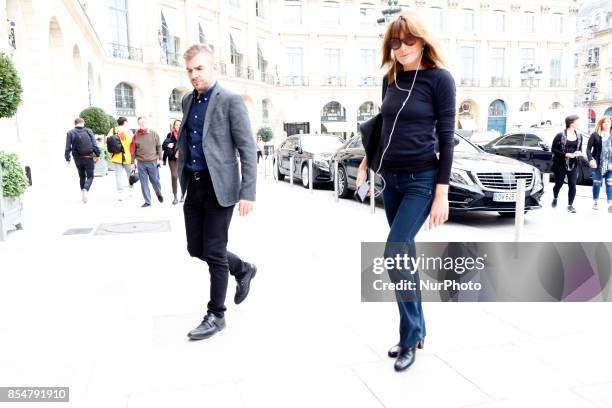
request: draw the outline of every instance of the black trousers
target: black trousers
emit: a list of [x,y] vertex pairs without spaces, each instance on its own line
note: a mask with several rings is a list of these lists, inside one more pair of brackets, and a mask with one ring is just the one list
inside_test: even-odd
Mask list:
[[554,198],[557,198],[560,190],[564,183],[565,176],[567,175],[568,181],[568,205],[572,205],[576,195],[576,189],[578,173],[578,164],[570,171],[566,170],[565,166],[561,165],[555,164],[552,169],[554,174],[555,180],[555,184],[553,190]]
[[206,309],[219,317],[223,317],[226,308],[224,304],[227,290],[229,273],[237,279],[243,276],[246,271],[246,264],[236,255],[227,251],[228,233],[234,206],[222,207],[218,202],[214,192],[209,172],[205,171],[196,175],[190,175],[187,187],[187,195],[183,206],[188,251],[191,256],[201,259],[208,264],[210,276],[210,299]]
[[81,190],[85,190],[89,191],[94,178],[94,160],[90,157],[82,157],[80,158],[75,158],[75,164],[78,170],[80,186]]

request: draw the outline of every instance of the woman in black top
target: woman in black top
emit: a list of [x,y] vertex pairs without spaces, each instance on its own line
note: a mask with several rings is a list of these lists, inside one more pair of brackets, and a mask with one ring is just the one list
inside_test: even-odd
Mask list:
[[609,164],[604,163],[606,158],[603,149],[605,147],[603,141],[609,139],[612,122],[612,118],[608,116],[603,116],[598,122],[595,128],[589,139],[586,152],[592,172],[593,185],[592,190],[594,203],[592,208],[596,210],[599,208],[598,203],[600,191],[602,186],[602,182],[606,182],[606,190],[608,202],[611,206],[610,209],[612,209],[612,186],[607,184],[611,176],[609,168]]
[[[415,236],[428,217],[430,228],[443,224],[449,218],[448,187],[453,155],[455,119],[455,83],[450,73],[442,68],[444,64],[437,42],[418,15],[411,11],[406,11],[388,26],[383,41],[383,57],[382,66],[388,69],[386,77],[387,88],[383,90],[384,98],[381,106],[382,124],[380,143],[382,150],[382,159],[376,170],[383,181],[383,196],[386,214],[390,229],[385,250],[385,258],[407,255],[416,259]],[[406,369],[414,362],[416,348],[422,348],[426,332],[420,295],[418,270],[386,268],[393,283],[405,280],[414,282],[416,290],[395,292],[400,314],[400,342],[388,351],[389,357],[397,357],[394,366],[397,372]],[[356,184],[360,185],[365,181],[369,158],[366,156],[361,163]],[[439,146],[439,159],[435,150],[436,141]]]
[[[171,131],[168,134],[162,145],[163,155],[163,162],[165,166],[167,160],[170,169],[172,189],[174,197],[172,204],[174,205],[178,203],[177,192],[178,177],[177,168],[176,148],[177,146],[181,121],[177,119],[173,122]],[[184,192],[182,192],[180,201],[184,202]]]
[[553,153],[553,164],[552,168],[555,179],[555,184],[553,190],[554,198],[551,206],[556,209],[559,191],[563,185],[566,175],[568,180],[568,205],[567,210],[571,213],[576,213],[573,203],[576,195],[576,188],[579,164],[578,159],[581,154],[582,146],[582,136],[576,131],[579,117],[576,115],[571,115],[565,118],[566,129],[556,135],[553,141],[551,149]]

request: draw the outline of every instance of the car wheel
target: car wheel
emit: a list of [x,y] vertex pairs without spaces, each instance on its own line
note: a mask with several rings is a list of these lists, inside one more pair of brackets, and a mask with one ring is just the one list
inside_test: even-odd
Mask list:
[[279,181],[283,181],[285,177],[285,175],[281,174],[280,171],[277,160],[274,160],[273,164],[274,166],[274,173],[275,179]]
[[344,198],[348,198],[351,194],[352,192],[348,187],[348,182],[346,173],[345,169],[341,166],[339,166],[338,169],[338,188],[337,193],[338,197]]
[[306,164],[302,166],[301,176],[302,184],[304,188],[309,188],[309,172],[308,167]]

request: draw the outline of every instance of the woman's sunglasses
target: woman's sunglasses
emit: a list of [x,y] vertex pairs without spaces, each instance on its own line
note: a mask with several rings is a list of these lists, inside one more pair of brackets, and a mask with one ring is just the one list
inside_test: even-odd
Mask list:
[[388,43],[391,49],[396,50],[400,49],[402,44],[403,43],[410,47],[410,46],[414,46],[418,40],[418,38],[410,35],[405,38],[406,39],[394,38],[390,39]]

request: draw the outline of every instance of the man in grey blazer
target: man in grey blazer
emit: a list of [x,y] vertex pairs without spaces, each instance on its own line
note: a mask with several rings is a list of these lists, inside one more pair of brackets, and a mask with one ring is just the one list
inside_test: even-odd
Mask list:
[[199,326],[187,334],[193,341],[207,338],[225,328],[224,305],[228,283],[228,273],[236,278],[237,286],[234,300],[236,304],[241,303],[249,293],[250,283],[257,271],[255,265],[243,261],[237,256],[227,250],[228,231],[235,204],[238,203],[239,214],[244,217],[252,210],[256,191],[256,148],[247,111],[241,97],[222,87],[217,81],[217,70],[213,50],[205,45],[194,45],[185,52],[184,57],[188,76],[194,88],[194,92],[184,95],[182,102],[183,120],[179,131],[177,168],[180,182],[187,195],[184,205],[184,213],[188,252],[192,257],[196,257],[208,263],[210,278],[210,300],[207,306],[207,313]]

